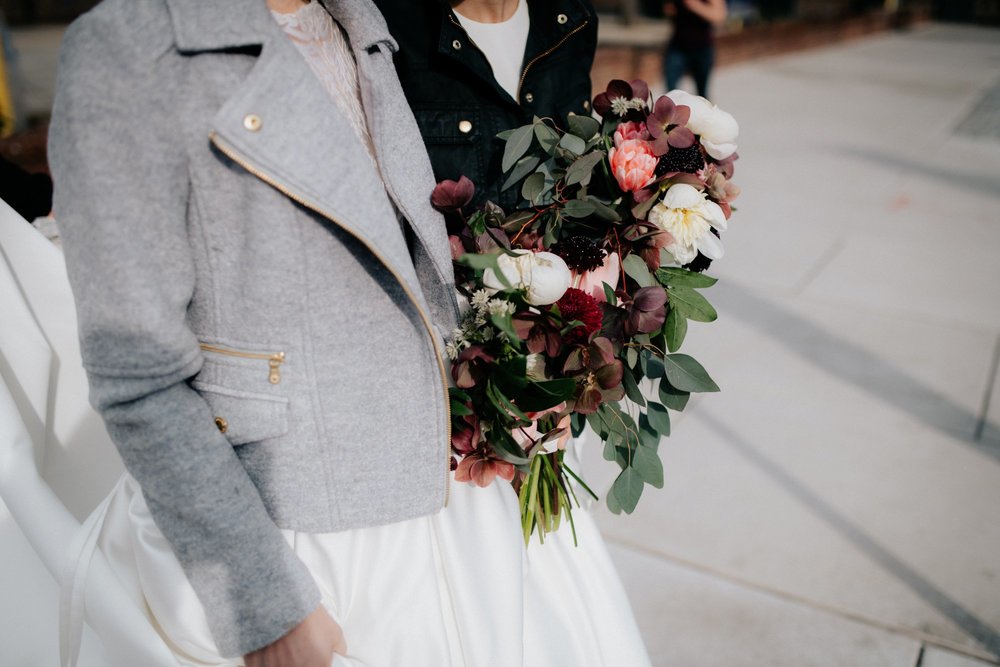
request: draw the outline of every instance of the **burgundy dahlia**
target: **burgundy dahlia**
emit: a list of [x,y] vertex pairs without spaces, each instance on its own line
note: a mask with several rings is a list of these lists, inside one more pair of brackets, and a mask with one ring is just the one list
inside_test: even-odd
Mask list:
[[582,326],[577,326],[564,334],[564,339],[567,344],[578,344],[586,342],[592,334],[601,328],[602,320],[601,310],[598,303],[592,296],[581,290],[573,288],[569,288],[557,303],[564,322],[576,321],[580,322]]

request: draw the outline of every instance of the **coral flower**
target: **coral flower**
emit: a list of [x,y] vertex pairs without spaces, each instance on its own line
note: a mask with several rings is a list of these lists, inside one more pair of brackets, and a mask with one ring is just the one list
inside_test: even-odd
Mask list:
[[645,124],[633,121],[628,121],[619,124],[614,133],[613,141],[615,147],[620,147],[623,142],[629,140],[638,140],[649,141],[651,137],[648,132]]
[[621,145],[611,149],[609,153],[609,161],[614,175],[620,187],[627,192],[634,192],[641,189],[650,182],[653,177],[658,161],[648,142],[637,139],[623,140]]

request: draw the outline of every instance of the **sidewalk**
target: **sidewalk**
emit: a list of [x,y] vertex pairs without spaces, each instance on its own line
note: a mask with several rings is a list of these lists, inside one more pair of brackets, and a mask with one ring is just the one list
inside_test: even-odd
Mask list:
[[742,137],[735,181],[745,189],[726,239],[727,256],[714,271],[722,280],[706,294],[720,310],[720,322],[690,331],[686,349],[708,367],[724,390],[693,403],[661,447],[667,474],[665,490],[648,492],[631,518],[599,516],[657,665],[676,667],[966,667],[1000,663],[1000,388],[996,386],[1000,335],[1000,71],[1000,30],[938,25],[721,69],[713,84],[715,100],[740,120]]

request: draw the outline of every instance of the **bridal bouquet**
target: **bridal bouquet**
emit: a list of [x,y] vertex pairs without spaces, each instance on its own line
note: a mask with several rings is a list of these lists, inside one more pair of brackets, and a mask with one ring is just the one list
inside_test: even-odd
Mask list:
[[594,494],[564,459],[564,443],[587,424],[603,439],[603,457],[621,468],[605,500],[612,513],[633,512],[646,484],[663,487],[663,467],[656,447],[670,431],[670,412],[683,410],[691,393],[719,391],[717,385],[694,358],[680,352],[690,321],[712,322],[717,313],[700,291],[717,282],[702,272],[723,255],[721,237],[733,210],[729,202],[740,192],[731,182],[738,127],[732,116],[700,97],[675,90],[652,101],[645,82],[615,80],[594,100],[593,107],[603,120],[572,115],[565,131],[544,118],[504,133],[503,171],[509,175],[503,188],[519,187],[524,206],[508,213],[492,203],[470,213],[467,209],[475,190],[468,179],[441,182],[431,200],[447,217],[459,292],[469,306],[445,350],[453,363],[451,398],[453,461],[457,480],[487,486],[500,477],[518,490],[525,541],[537,529],[542,539],[565,517],[571,522],[576,487]]

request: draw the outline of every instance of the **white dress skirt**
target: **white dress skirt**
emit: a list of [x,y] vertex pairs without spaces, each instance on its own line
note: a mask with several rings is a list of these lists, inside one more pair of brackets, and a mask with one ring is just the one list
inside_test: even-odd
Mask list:
[[[578,547],[567,522],[541,544],[535,536],[526,549],[521,536],[517,498],[509,485],[499,481],[484,489],[452,481],[450,504],[439,513],[389,525],[325,534],[283,531],[290,546],[310,570],[322,594],[322,604],[343,629],[349,652],[334,659],[333,667],[642,667],[650,663],[624,590],[591,515],[583,508],[574,512]],[[181,666],[242,666],[242,661],[221,658],[209,633],[203,608],[165,538],[154,523],[136,481],[127,475],[113,492],[97,544],[126,588],[146,612]]]

